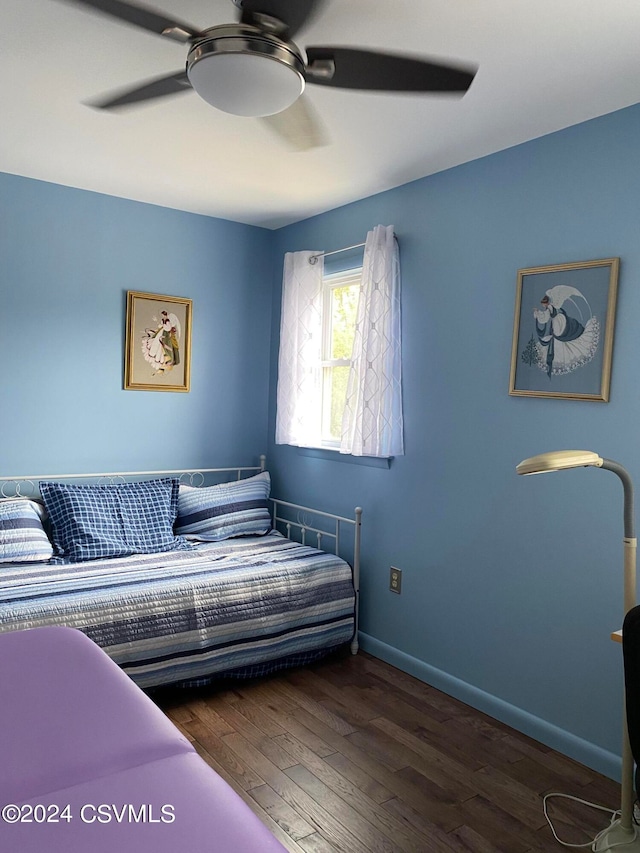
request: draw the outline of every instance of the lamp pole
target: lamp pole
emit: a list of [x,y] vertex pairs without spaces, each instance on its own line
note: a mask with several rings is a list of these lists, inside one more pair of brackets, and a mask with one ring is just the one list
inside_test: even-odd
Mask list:
[[[623,576],[624,581],[623,616],[636,605],[636,573],[637,541],[635,533],[633,484],[630,476],[624,467],[615,461],[603,458],[591,451],[565,450],[542,454],[522,461],[516,468],[518,474],[528,475],[580,467],[598,467],[615,473],[622,482],[624,494],[624,553]],[[600,834],[592,849],[601,853],[616,849],[630,853],[640,853],[640,837],[633,825],[633,806],[634,798],[633,771],[634,763],[629,740],[626,715],[626,703],[623,696],[623,721],[620,818],[607,830]]]
[[[633,483],[629,474],[623,466],[609,459],[603,459],[601,467],[614,473],[621,479],[624,492],[624,536],[623,541],[624,553],[623,575],[624,581],[623,616],[636,605],[636,575],[637,541],[635,532]],[[608,851],[614,845],[636,836],[633,824],[633,804],[634,800],[633,777],[633,758],[630,745],[626,715],[626,700],[623,695],[623,727],[621,783],[621,822],[601,839],[603,846],[599,842],[594,849],[598,851]],[[640,844],[634,841],[633,846],[625,845],[630,850],[640,849]]]

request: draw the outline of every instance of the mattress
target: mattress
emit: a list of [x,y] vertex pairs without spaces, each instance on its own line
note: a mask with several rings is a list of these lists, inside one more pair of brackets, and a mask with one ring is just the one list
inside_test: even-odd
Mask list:
[[198,545],[195,549],[62,565],[48,563],[4,564],[0,573],[0,633],[49,625],[63,625],[79,629],[93,640],[142,688],[191,681],[245,667],[338,646],[350,641],[353,635],[355,597],[350,566],[337,556],[291,541],[275,532],[264,536],[251,536]]

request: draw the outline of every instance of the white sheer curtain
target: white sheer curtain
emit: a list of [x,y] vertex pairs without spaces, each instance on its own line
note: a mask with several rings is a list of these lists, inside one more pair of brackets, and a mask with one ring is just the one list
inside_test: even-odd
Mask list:
[[[285,254],[284,265],[277,393],[276,444],[319,447],[321,443],[322,371],[321,361],[322,349],[322,320],[324,259],[320,252],[303,251]],[[316,263],[309,263],[312,255],[316,256]]]
[[343,420],[340,452],[360,456],[388,457],[404,454],[402,403],[400,271],[398,246],[394,236],[393,226],[379,226],[368,233],[365,245],[362,279],[357,315],[355,335]]

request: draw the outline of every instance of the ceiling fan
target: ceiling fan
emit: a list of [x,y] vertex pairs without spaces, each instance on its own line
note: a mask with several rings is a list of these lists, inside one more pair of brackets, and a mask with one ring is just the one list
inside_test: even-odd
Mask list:
[[431,92],[464,93],[472,83],[476,69],[432,62],[403,55],[346,47],[327,46],[299,48],[291,39],[321,10],[325,0],[231,0],[239,10],[239,23],[219,25],[201,30],[148,7],[120,0],[63,0],[76,6],[106,14],[149,31],[189,45],[185,69],[151,80],[91,103],[97,108],[108,110],[193,89],[208,103],[223,111],[240,116],[271,117],[273,128],[300,148],[323,144],[321,127],[300,97],[307,83],[347,89],[420,93]]

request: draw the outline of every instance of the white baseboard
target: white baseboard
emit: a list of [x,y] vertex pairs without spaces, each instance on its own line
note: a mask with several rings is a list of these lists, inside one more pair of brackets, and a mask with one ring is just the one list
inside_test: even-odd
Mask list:
[[449,674],[360,631],[359,640],[361,649],[478,710],[498,720],[608,777],[617,781],[621,779],[621,757],[608,751],[494,696]]

